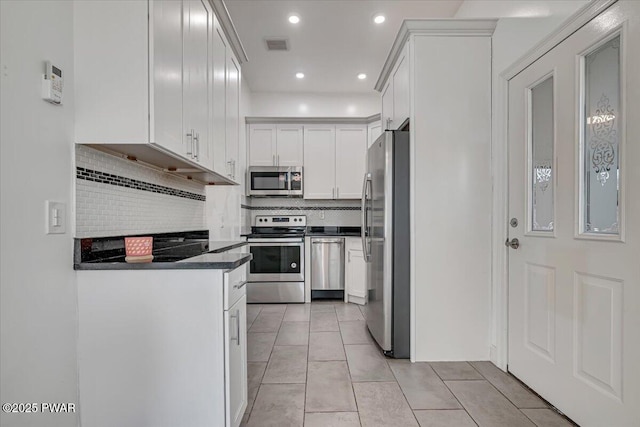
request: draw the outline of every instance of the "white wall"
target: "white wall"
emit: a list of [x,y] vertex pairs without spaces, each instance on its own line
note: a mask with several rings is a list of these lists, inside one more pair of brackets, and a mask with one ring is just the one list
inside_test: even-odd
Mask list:
[[[76,277],[72,267],[72,233],[70,228],[65,235],[45,235],[45,200],[63,201],[67,206],[66,225],[70,226],[70,212],[73,175],[73,122],[74,118],[73,37],[73,10],[71,1],[4,1],[0,2],[1,26],[1,84],[1,151],[1,242],[0,246],[1,390],[2,402],[69,402],[78,404],[76,343],[78,331]],[[1,413],[0,424],[4,426],[73,426],[78,424],[78,414],[11,414]],[[50,60],[65,72],[64,102],[62,106],[53,106],[40,99],[41,83],[45,60]]]
[[275,93],[253,92],[251,98],[252,103],[250,115],[257,117],[366,117],[380,113],[381,105],[380,94],[372,90],[371,94],[353,93],[342,93],[338,94],[324,93]]
[[[455,17],[466,18],[500,17],[492,41],[492,157],[493,191],[501,194],[507,191],[506,183],[501,182],[500,177],[506,173],[506,146],[503,137],[507,107],[505,99],[507,94],[504,82],[500,76],[502,72],[561,24],[565,19],[589,1],[583,0],[561,1],[491,1],[467,0],[462,4]],[[496,285],[501,280],[505,279],[505,263],[503,242],[507,232],[507,215],[506,208],[499,197],[494,195],[492,211],[492,278],[490,322],[491,327],[490,342],[490,359],[501,368],[506,368],[506,333],[507,329],[506,316],[506,297]]]

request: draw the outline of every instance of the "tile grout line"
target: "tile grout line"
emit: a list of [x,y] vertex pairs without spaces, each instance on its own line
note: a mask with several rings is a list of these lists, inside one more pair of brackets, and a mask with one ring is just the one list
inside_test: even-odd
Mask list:
[[[427,362],[432,369],[440,379],[445,386],[460,405],[469,417],[476,425],[477,426],[479,426],[479,424],[476,420],[469,412],[465,406],[450,388],[442,377],[437,371],[438,370],[434,369],[430,362]],[[479,374],[484,378],[480,372]],[[472,368],[475,370],[474,366]]]

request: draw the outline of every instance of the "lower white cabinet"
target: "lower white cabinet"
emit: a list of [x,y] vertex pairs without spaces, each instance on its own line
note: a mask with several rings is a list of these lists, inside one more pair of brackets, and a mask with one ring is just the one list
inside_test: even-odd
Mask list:
[[248,263],[230,271],[215,269],[78,271],[78,343],[79,391],[82,401],[80,424],[93,427],[194,426],[239,427],[247,404],[246,270]]
[[247,406],[248,395],[247,374],[247,350],[246,345],[247,341],[246,330],[246,295],[243,295],[229,310],[225,311],[225,393],[227,397],[225,410],[226,418],[226,426],[231,427],[236,427],[240,425]]
[[346,292],[345,301],[364,305],[366,302],[366,265],[361,244],[361,239],[349,237],[346,240],[346,252],[345,285]]

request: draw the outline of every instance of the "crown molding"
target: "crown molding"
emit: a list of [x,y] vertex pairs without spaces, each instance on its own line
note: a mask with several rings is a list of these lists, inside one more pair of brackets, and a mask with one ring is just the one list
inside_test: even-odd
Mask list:
[[422,20],[406,19],[403,22],[397,35],[375,85],[377,91],[381,92],[403,48],[411,35],[415,34],[429,36],[491,36],[497,24],[498,19],[430,19]]
[[241,41],[238,35],[227,8],[223,0],[209,0],[210,3],[228,41],[234,53],[240,64],[248,62],[248,58]]

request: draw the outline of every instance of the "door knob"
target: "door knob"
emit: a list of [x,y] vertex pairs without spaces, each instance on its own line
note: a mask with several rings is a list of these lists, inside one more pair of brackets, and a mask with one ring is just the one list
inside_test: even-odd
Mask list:
[[505,246],[510,247],[513,249],[518,249],[520,245],[519,240],[516,238],[512,238],[514,239],[510,240],[507,238],[505,242]]

